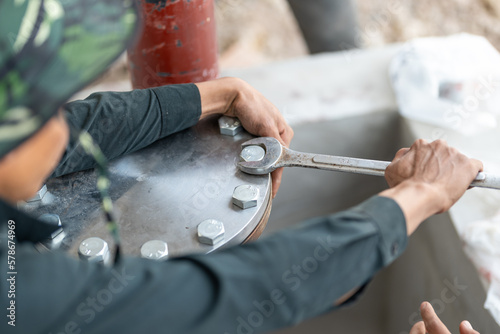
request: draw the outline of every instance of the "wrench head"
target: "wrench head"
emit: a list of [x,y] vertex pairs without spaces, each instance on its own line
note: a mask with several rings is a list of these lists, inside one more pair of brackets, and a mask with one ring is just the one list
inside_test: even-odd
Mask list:
[[248,146],[258,146],[262,147],[265,151],[264,158],[259,161],[240,161],[237,165],[240,170],[246,173],[256,175],[261,175],[268,174],[279,168],[278,163],[281,157],[282,153],[282,146],[280,142],[276,139],[271,137],[263,137],[250,140],[242,144],[242,149]]

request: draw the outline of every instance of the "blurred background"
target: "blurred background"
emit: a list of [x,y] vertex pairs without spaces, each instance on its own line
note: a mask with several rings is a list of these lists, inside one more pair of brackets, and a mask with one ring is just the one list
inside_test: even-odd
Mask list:
[[[443,36],[461,32],[468,32],[486,37],[496,48],[500,50],[500,1],[493,0],[353,0],[358,24],[358,31],[354,32],[357,45],[342,45],[346,48],[357,46],[364,48],[378,47],[392,43],[402,42],[418,37]],[[287,0],[216,0],[216,18],[221,70],[232,68],[244,68],[281,60],[304,56],[308,53],[308,49],[294,15]],[[124,55],[100,82],[125,79],[129,76]]]
[[[459,32],[467,32],[487,37],[496,47],[500,49],[500,0],[443,0],[439,1],[425,0],[355,0],[359,25],[358,36],[362,43],[362,47],[375,47],[397,42],[403,42],[416,37],[449,35]],[[217,13],[218,34],[222,68],[250,66],[267,62],[300,56],[307,53],[307,49],[295,19],[286,0],[217,0]]]

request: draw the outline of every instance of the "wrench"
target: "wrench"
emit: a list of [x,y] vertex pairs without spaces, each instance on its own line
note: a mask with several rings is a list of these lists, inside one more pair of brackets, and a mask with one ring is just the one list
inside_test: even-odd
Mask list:
[[[262,137],[250,140],[242,144],[242,149],[249,146],[259,146],[263,148],[265,152],[264,157],[258,161],[240,161],[237,165],[240,170],[248,174],[261,175],[268,174],[281,167],[303,167],[368,175],[379,176],[385,176],[385,170],[391,162],[352,158],[348,157],[332,156],[317,154],[305,153],[294,151],[283,146],[277,139],[269,137]],[[500,176],[488,174],[480,172],[476,178],[471,184],[472,187],[478,187],[496,189],[500,189]]]

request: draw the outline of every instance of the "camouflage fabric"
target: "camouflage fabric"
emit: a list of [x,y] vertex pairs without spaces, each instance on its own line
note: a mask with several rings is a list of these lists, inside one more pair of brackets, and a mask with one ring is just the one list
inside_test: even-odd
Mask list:
[[135,33],[137,17],[132,0],[0,0],[0,158],[26,140],[45,124],[57,111],[60,106],[75,93],[93,80],[105,70],[127,47]]
[[[127,47],[136,31],[137,17],[132,0],[0,0],[0,159],[35,133],[56,113],[59,107],[75,93],[102,73]],[[82,132],[79,136],[79,144],[96,160],[100,174],[97,186],[102,198],[102,206],[106,219],[108,228],[114,240],[116,248],[114,262],[118,262],[120,258],[120,241],[117,224],[113,214],[113,205],[108,193],[107,162],[99,147],[87,132]]]

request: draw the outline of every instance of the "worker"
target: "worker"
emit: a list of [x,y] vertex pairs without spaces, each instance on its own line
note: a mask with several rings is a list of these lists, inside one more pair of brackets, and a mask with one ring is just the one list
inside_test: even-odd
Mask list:
[[[449,209],[464,193],[482,167],[481,162],[467,158],[441,141],[430,143],[419,140],[410,148],[400,150],[387,170],[386,177],[391,188],[349,210],[309,221],[297,228],[284,231],[250,244],[233,247],[208,255],[195,254],[160,262],[131,257],[120,257],[111,267],[79,261],[60,252],[38,252],[33,245],[48,237],[55,228],[18,211],[15,203],[33,196],[49,175],[56,176],[94,167],[103,168],[103,156],[112,159],[141,148],[163,137],[191,126],[211,114],[238,116],[247,131],[259,136],[273,136],[288,146],[294,133],[273,105],[246,83],[238,79],[227,78],[204,83],[170,86],[119,93],[95,93],[85,100],[62,104],[73,94],[99,76],[130,44],[136,34],[137,19],[133,2],[125,0],[1,0],[0,5],[0,308],[0,333],[213,333],[261,333],[289,326],[338,308],[354,300],[377,271],[390,264],[404,251],[409,237],[427,217]],[[274,174],[273,186],[278,189],[280,174]],[[423,333],[425,323],[415,327],[415,333]],[[99,188],[105,189],[106,180],[101,178]],[[109,197],[102,207],[108,211]],[[461,333],[476,333],[471,329]]]

